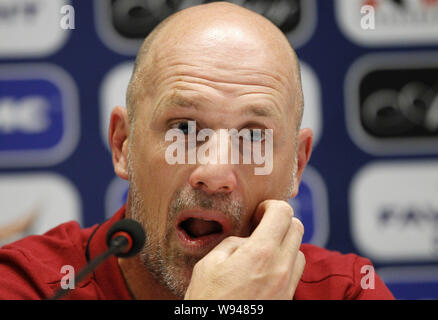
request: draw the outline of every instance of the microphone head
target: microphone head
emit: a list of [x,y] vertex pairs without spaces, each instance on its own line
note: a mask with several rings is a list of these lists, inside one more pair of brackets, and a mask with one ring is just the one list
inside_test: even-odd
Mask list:
[[146,235],[144,230],[140,223],[134,220],[125,218],[113,224],[109,230],[108,230],[106,239],[108,247],[110,247],[113,236],[117,233],[125,233],[126,237],[130,237],[129,241],[131,245],[127,249],[126,251],[115,254],[119,257],[130,257],[136,255],[143,247],[145,243],[146,239]]

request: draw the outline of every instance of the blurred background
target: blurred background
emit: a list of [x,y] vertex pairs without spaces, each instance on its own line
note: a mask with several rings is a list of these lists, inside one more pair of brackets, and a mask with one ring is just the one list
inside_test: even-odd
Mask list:
[[[345,253],[353,252],[371,259],[380,275],[398,299],[438,299],[438,0],[237,0],[231,1],[263,14],[283,30],[300,57],[305,101],[304,127],[312,127],[315,135],[314,150],[297,198],[289,200],[307,229],[303,241]],[[183,8],[212,1],[192,0],[0,0],[0,246],[30,234],[40,234],[64,221],[77,220],[84,228],[99,223],[112,215],[125,201],[129,184],[115,176],[106,137],[111,109],[117,105],[125,105],[125,93],[136,53],[144,38],[165,17]]]

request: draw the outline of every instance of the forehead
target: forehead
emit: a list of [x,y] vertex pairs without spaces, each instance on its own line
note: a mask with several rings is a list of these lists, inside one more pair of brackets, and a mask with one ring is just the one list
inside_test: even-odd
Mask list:
[[252,66],[258,68],[264,68],[274,70],[279,73],[288,74],[294,67],[294,61],[295,57],[287,39],[277,30],[279,34],[275,32],[253,27],[245,26],[223,22],[217,22],[214,24],[204,26],[201,24],[194,26],[177,25],[167,27],[158,37],[158,41],[154,41],[154,57],[153,62],[156,63],[171,57],[181,57],[185,56],[192,60],[192,64],[201,59],[208,60],[216,60],[216,63],[221,63],[225,67],[234,63],[241,66]]
[[[233,84],[238,85],[257,86],[280,90],[285,89],[288,93],[294,89],[293,71],[294,67],[290,57],[286,54],[281,55],[278,50],[271,48],[268,43],[261,41],[254,41],[250,38],[245,38],[237,32],[231,30],[221,31],[215,29],[204,33],[186,41],[169,38],[160,44],[159,50],[154,50],[154,55],[151,63],[152,71],[150,75],[155,90],[159,85],[169,80],[179,81],[183,79],[196,81],[196,78],[220,84],[234,90]],[[216,37],[219,32],[221,36]]]
[[170,110],[192,109],[203,112],[209,111],[204,107],[213,108],[218,111],[225,112],[237,111],[260,116],[278,117],[287,113],[286,109],[290,106],[290,92],[289,85],[285,77],[268,70],[263,70],[252,67],[221,65],[222,63],[206,61],[198,61],[187,66],[180,57],[176,60],[165,65],[161,71],[154,74],[154,93],[151,100],[153,113],[158,114]]
[[203,26],[199,24],[195,26],[180,25],[172,23],[172,26],[167,26],[165,32],[161,32],[156,38],[145,62],[148,71],[142,77],[142,87],[147,86],[149,90],[156,97],[169,92],[169,87],[190,83],[207,86],[216,89],[220,86],[224,93],[235,91],[239,94],[248,94],[245,90],[259,93],[274,92],[284,100],[281,104],[289,105],[294,103],[293,98],[299,88],[295,82],[295,57],[289,43],[285,44],[286,40],[279,37],[269,37],[269,32],[264,35],[260,32],[260,28],[251,28],[230,24],[219,23]]

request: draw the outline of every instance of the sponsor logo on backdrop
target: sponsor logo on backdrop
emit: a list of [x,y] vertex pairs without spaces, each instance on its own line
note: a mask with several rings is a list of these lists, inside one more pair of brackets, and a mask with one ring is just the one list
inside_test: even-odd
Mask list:
[[438,162],[414,161],[409,162],[393,161],[373,163],[360,170],[353,180],[349,194],[351,231],[354,241],[361,253],[376,262],[391,262],[398,261],[405,262],[438,261]]
[[323,179],[314,168],[307,166],[303,174],[303,177],[300,186],[298,195],[294,199],[289,199],[289,203],[294,210],[294,214],[303,223],[305,231],[302,241],[305,243],[310,243],[324,247],[328,239],[329,233],[328,201],[327,192]]
[[[138,0],[134,1],[120,0],[95,0],[96,28],[103,42],[111,49],[122,54],[132,55],[136,54],[144,38],[165,18],[177,11],[193,6],[214,1],[204,0],[175,0],[171,1],[161,0]],[[269,19],[281,29],[296,48],[304,44],[311,37],[316,25],[316,2],[311,0],[234,0],[229,2],[235,3],[263,15]]]
[[10,65],[0,66],[0,167],[44,166],[58,163],[66,159],[78,144],[79,132],[78,98],[76,88],[73,81],[65,71],[52,65],[45,64],[39,65]]
[[82,219],[80,195],[74,185],[67,179],[59,175],[51,173],[41,173],[35,174],[4,174],[0,175],[0,201],[1,205],[0,224],[0,246],[19,239],[25,236],[35,234],[41,234],[58,225],[61,223],[73,220],[77,221],[81,224]]
[[[301,220],[305,228],[305,232],[303,238],[303,242],[310,243],[324,247],[328,239],[329,233],[328,203],[327,192],[324,182],[320,175],[312,167],[307,166],[304,172],[298,195],[294,199],[289,199],[289,203],[294,210],[294,215]],[[127,199],[129,184],[126,180],[123,180],[118,177],[114,177],[107,190],[105,198],[105,205],[106,217],[110,218],[118,209],[124,205]]]
[[[348,38],[361,45],[372,46],[403,45],[434,44],[438,43],[438,1],[434,0],[336,0],[336,14],[337,20],[342,30]],[[372,13],[373,28],[364,28],[363,21]]]
[[438,300],[438,267],[427,267],[419,266],[417,267],[394,267],[380,268],[377,272],[393,294],[396,299],[407,300]]
[[352,65],[346,77],[345,84],[345,105],[347,128],[351,137],[360,148],[369,153],[379,155],[429,153],[434,153],[438,151],[438,145],[436,141],[438,137],[438,80],[436,76],[438,72],[438,60],[435,55],[417,53],[415,54],[371,55],[360,59]]
[[1,43],[0,58],[8,58],[39,57],[51,55],[61,48],[68,38],[69,33],[60,27],[60,21],[62,17],[60,13],[62,7],[70,3],[70,1],[64,0],[4,0],[0,2],[0,35]]
[[[109,151],[108,132],[111,112],[115,106],[126,106],[126,92],[133,68],[133,62],[130,61],[119,64],[109,71],[102,82],[100,90],[100,128],[102,138]],[[321,94],[320,85],[317,76],[310,66],[307,63],[301,62],[301,74],[305,106],[301,128],[311,128],[314,135],[313,146],[315,147],[319,141],[322,131],[322,126]]]

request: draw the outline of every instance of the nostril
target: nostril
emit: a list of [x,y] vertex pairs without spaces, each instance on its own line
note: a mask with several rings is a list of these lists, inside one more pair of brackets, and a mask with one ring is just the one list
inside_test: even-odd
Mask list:
[[196,189],[201,190],[209,194],[212,193],[220,192],[225,193],[229,193],[231,190],[231,188],[227,186],[223,186],[216,188],[212,185],[208,185],[205,183],[201,181],[198,181],[193,188]]
[[224,186],[220,187],[218,191],[223,192],[229,192],[230,190],[231,189],[227,186]]
[[189,179],[189,183],[193,189],[200,189],[208,193],[213,193],[218,192],[229,193],[233,191],[236,187],[237,183],[237,179],[233,170],[230,166],[197,166],[191,174]]
[[207,187],[205,183],[201,181],[199,181],[195,183],[194,187],[197,188],[201,189],[205,187]]

